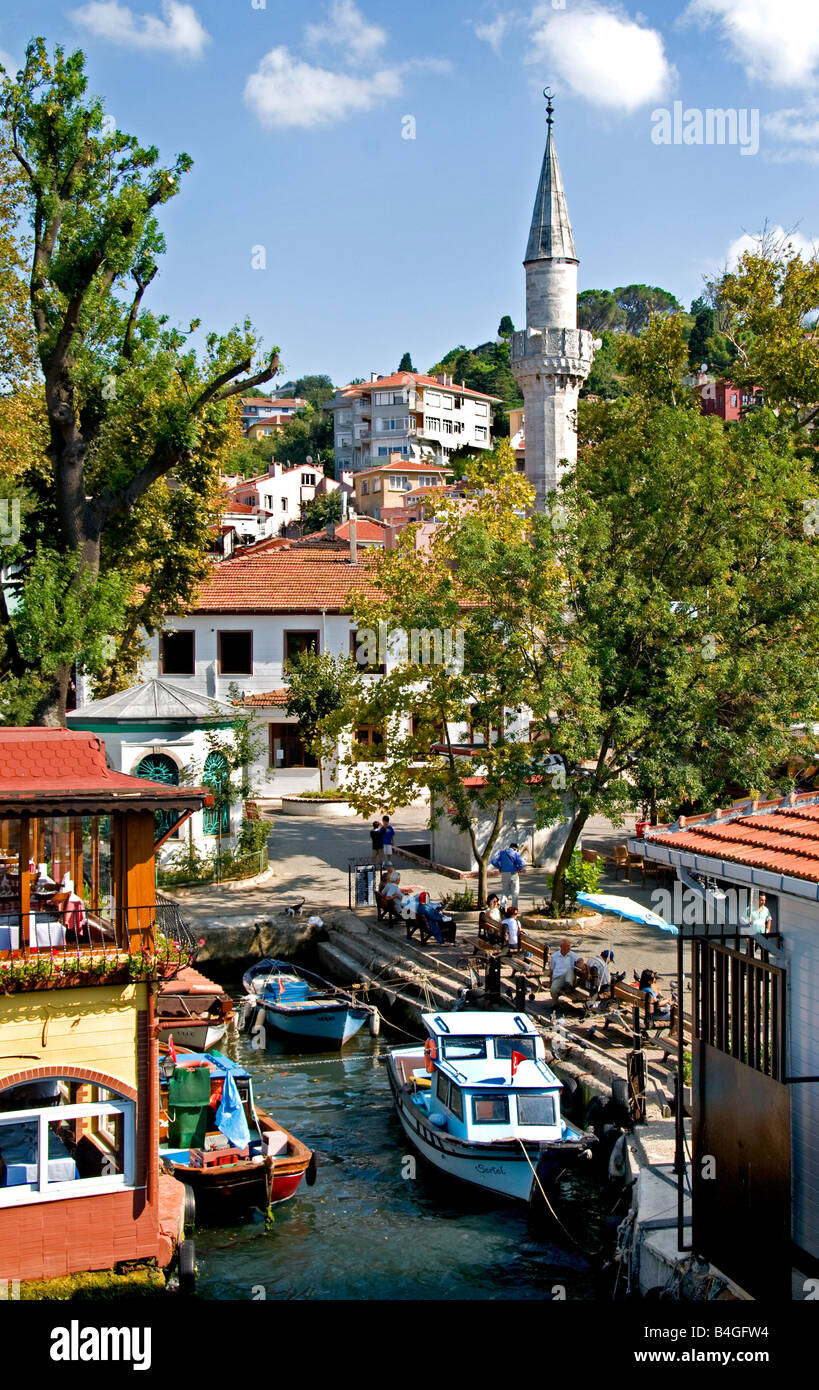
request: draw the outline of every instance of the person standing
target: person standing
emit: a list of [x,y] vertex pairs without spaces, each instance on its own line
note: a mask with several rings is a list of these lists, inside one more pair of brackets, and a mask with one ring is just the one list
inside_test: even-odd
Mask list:
[[392,861],[395,832],[387,815],[382,818],[382,861],[386,864]]
[[[771,934],[772,916],[767,904],[767,897],[766,893],[759,893],[757,908],[750,905],[740,918],[740,923],[743,928],[750,928],[750,934],[760,934],[767,935]],[[749,934],[746,930],[741,935]]]
[[370,833],[372,848],[372,866],[379,866],[383,861],[382,845],[383,843],[383,833],[382,828],[378,821],[373,821]]
[[502,850],[490,861],[492,866],[500,871],[502,876],[502,892],[506,900],[506,907],[511,905],[517,908],[519,899],[519,873],[525,869],[524,861],[518,850],[518,842],[512,842],[508,848]]

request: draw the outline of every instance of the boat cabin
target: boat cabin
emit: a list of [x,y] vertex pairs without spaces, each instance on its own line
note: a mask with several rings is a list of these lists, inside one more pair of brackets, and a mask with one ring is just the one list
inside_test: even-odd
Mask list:
[[421,1067],[411,1065],[411,1059],[402,1059],[416,1090],[416,1100],[433,1125],[457,1137],[481,1143],[518,1137],[531,1143],[562,1139],[565,1131],[560,1112],[561,1083],[546,1063],[543,1039],[525,1014],[480,1011],[422,1015],[429,1036]]

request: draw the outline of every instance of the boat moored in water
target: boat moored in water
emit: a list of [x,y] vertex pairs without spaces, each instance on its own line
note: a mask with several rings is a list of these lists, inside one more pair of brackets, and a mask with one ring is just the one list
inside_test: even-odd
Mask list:
[[400,1123],[415,1150],[442,1172],[506,1198],[529,1202],[534,1184],[554,1181],[566,1168],[589,1156],[596,1138],[575,1128],[560,1116],[561,1081],[546,1064],[544,1041],[525,1013],[463,1011],[422,1015],[428,1037],[425,1044],[393,1049],[387,1054],[387,1069]]
[[207,1220],[257,1208],[263,1211],[294,1196],[305,1174],[309,1186],[315,1179],[316,1160],[311,1150],[255,1105],[250,1073],[218,1052],[201,1053],[170,1050],[160,1058],[160,1131],[159,1158],[165,1169],[191,1189],[195,1197],[197,1215]]
[[373,1006],[357,1002],[352,994],[301,968],[280,960],[266,959],[251,966],[242,977],[246,995],[241,1012],[240,1026],[253,1033],[261,1023],[292,1044],[330,1048],[343,1047],[367,1022],[373,1036],[379,1031],[379,1013]]

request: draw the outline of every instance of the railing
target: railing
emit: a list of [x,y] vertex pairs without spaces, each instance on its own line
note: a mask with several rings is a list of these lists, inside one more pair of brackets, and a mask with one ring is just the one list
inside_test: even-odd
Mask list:
[[261,850],[240,854],[227,852],[220,856],[217,852],[205,859],[182,860],[158,870],[158,885],[167,889],[178,887],[188,887],[251,877],[264,872],[268,866],[268,851],[265,846]]
[[4,913],[0,919],[0,993],[42,989],[79,987],[172,977],[195,958],[195,939],[183,921],[176,904],[162,900],[153,905],[114,908],[104,912],[67,913],[32,911],[24,914]]

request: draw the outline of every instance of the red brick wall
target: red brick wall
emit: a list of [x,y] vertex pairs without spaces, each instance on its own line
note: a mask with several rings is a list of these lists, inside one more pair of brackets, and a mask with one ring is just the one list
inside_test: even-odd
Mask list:
[[[148,1165],[154,1166],[153,1188],[156,1192],[156,1171],[158,1164],[158,1136],[149,1133],[148,1086],[154,1089],[154,1114],[158,1113],[157,1042],[149,1036],[147,1012],[141,1009],[137,1018],[138,1088],[137,1093],[135,1175],[136,1189],[0,1209],[0,1279],[26,1279],[49,1278],[90,1270],[110,1268],[121,1261],[158,1256],[160,1239],[157,1206],[147,1202]],[[7,1083],[66,1072],[65,1067],[37,1068],[5,1079]],[[88,1071],[87,1077],[125,1093],[130,1089],[102,1073]]]

